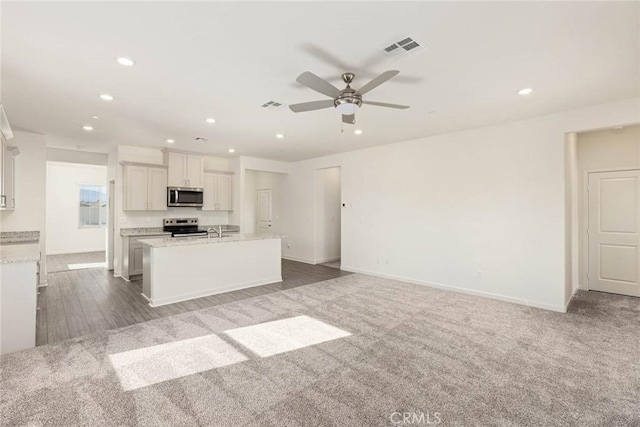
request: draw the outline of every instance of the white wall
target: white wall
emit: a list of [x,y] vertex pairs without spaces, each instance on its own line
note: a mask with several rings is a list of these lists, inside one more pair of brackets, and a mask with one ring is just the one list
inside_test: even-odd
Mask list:
[[585,171],[591,170],[636,167],[640,168],[640,125],[625,126],[622,130],[614,130],[610,129],[581,133],[577,135],[577,149],[578,211],[579,237],[579,269],[580,285],[581,289],[587,289],[587,255],[586,228],[587,216],[584,193],[586,184],[584,177]]
[[245,177],[243,209],[243,213],[242,217],[243,223],[241,224],[242,232],[247,234],[256,233],[257,219],[257,190],[264,189],[272,189],[272,234],[280,234],[282,229],[283,211],[282,213],[283,198],[287,196],[283,194],[284,180],[286,176],[284,174],[250,170],[245,170]]
[[46,241],[46,222],[45,218],[46,204],[46,137],[43,135],[25,131],[14,130],[14,138],[8,141],[10,146],[17,146],[21,153],[15,158],[16,191],[15,189],[16,209],[12,211],[0,211],[0,231],[31,231],[38,230],[40,234],[40,245],[42,253],[40,283],[46,283],[46,259],[45,255]]
[[577,148],[577,134],[573,132],[566,134],[565,139],[565,246],[565,307],[567,307],[576,290],[579,286],[579,274],[577,261],[579,248],[579,230],[578,226],[579,204],[578,194],[579,192]]
[[347,203],[342,216],[342,268],[458,290],[560,311],[565,311],[565,133],[636,122],[640,114],[638,98],[485,128],[463,131],[294,163],[286,181],[287,211],[296,213],[286,222],[284,256],[313,262],[313,194],[315,170],[333,166],[342,166],[342,200]]
[[315,185],[315,245],[314,263],[320,263],[334,261],[340,259],[341,219],[341,172],[339,167],[316,170]]
[[99,251],[106,250],[106,227],[79,227],[79,184],[106,186],[106,166],[54,162],[48,161],[47,166],[47,255]]
[[108,161],[108,155],[104,153],[98,153],[76,150],[71,150],[47,147],[47,161],[61,162],[66,163],[74,163],[106,166]]

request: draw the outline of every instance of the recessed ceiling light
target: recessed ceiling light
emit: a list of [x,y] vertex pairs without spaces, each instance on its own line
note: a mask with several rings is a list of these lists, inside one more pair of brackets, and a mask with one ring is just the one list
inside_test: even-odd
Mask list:
[[236,150],[231,148],[229,149],[228,150],[229,153],[234,153],[235,151]]
[[166,139],[166,142],[170,144],[172,144],[176,141],[173,139]]
[[208,118],[207,117],[206,122],[212,124],[216,122],[217,121],[213,118]]
[[112,101],[114,99],[113,96],[112,96],[108,94],[101,94],[100,97],[103,100],[108,101]]
[[133,66],[135,63],[132,59],[124,57],[119,57],[118,59],[117,57],[117,61],[120,65],[127,66]]
[[279,134],[276,134],[276,138],[281,139],[285,137],[285,135],[281,133],[277,133]]
[[92,131],[94,128],[92,126],[86,125],[81,128],[84,129],[86,131]]
[[524,88],[518,91],[519,96],[520,95],[528,95],[532,93],[532,88]]
[[99,116],[94,115],[90,117],[93,119],[99,119]]
[[363,131],[359,129],[358,129],[354,131],[354,134],[359,135],[363,133]]

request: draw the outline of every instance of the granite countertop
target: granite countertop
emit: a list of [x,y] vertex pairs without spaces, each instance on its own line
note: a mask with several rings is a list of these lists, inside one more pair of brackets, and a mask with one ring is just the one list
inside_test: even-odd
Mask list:
[[[135,228],[121,228],[120,235],[124,237],[135,236],[148,236],[165,235],[169,236],[172,234],[169,232],[164,232],[162,227],[139,227]],[[239,226],[233,225],[222,225],[222,232],[239,232]],[[197,228],[202,231],[207,231],[208,228],[213,227],[218,227],[219,225],[212,226],[210,225],[202,225]]]
[[164,232],[162,227],[139,227],[135,228],[122,228],[120,231],[120,235],[125,237],[132,236],[143,236],[148,235],[146,236],[161,235],[171,235],[171,232]]
[[0,245],[18,244],[22,244],[39,243],[40,233],[39,231],[15,231],[11,232],[0,232]]
[[[239,232],[239,226],[235,225],[224,225],[223,223],[222,227],[222,231],[225,232]],[[217,228],[221,225],[202,225],[198,227],[198,228],[205,231],[211,227]]]
[[13,244],[0,246],[0,264],[35,262],[40,260],[40,249],[39,244],[33,243],[28,244]]
[[233,242],[258,240],[273,239],[279,239],[282,237],[275,235],[251,234],[240,234],[221,238],[213,237],[186,237],[174,238],[170,237],[162,238],[139,239],[140,242],[153,248],[180,246],[188,246],[208,244],[230,243]]

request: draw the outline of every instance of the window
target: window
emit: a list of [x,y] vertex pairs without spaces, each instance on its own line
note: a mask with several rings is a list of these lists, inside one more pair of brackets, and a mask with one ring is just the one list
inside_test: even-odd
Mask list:
[[79,190],[79,228],[88,227],[105,227],[107,223],[107,199],[106,186],[98,185],[85,185],[81,184]]

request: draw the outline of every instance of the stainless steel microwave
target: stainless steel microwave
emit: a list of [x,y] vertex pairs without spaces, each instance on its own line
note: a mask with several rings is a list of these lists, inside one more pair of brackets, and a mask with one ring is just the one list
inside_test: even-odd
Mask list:
[[203,188],[176,187],[167,187],[167,207],[203,207]]

